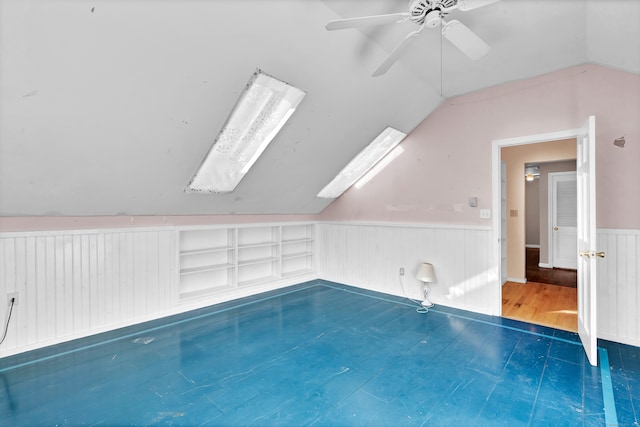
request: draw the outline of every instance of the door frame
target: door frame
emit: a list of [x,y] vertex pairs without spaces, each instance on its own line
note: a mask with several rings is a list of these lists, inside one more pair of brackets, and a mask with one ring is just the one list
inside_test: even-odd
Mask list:
[[567,130],[545,133],[528,135],[517,137],[493,140],[492,143],[492,211],[495,213],[492,218],[493,250],[493,254],[494,264],[497,268],[496,280],[494,282],[495,289],[493,293],[495,298],[491,312],[502,317],[502,282],[500,278],[502,269],[501,254],[502,247],[501,234],[501,159],[501,148],[506,147],[524,145],[571,139],[576,139],[576,153],[577,151],[577,139],[584,133],[582,128],[576,128]]

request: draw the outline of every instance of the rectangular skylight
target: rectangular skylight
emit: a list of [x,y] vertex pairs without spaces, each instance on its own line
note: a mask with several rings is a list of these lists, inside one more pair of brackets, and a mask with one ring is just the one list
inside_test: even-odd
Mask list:
[[233,191],[248,171],[289,118],[307,93],[284,82],[267,75],[259,69],[252,76],[201,165],[187,186],[186,192],[220,193]]
[[361,178],[405,138],[405,134],[391,127],[387,127],[366,147],[343,168],[341,172],[317,194],[317,197],[326,198],[337,198]]

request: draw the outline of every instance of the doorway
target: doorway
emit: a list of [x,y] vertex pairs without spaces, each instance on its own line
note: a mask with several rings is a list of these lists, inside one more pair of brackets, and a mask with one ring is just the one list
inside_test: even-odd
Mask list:
[[[502,288],[502,316],[509,318],[570,331],[577,332],[577,271],[571,264],[571,257],[577,259],[575,227],[576,215],[576,189],[566,182],[575,183],[576,157],[576,138],[566,140],[527,144],[519,146],[501,148],[501,159],[511,171],[507,176],[508,186],[501,201],[507,200],[509,229],[513,238],[503,240],[502,253],[509,246],[507,263],[509,272]],[[573,247],[571,243],[571,233],[573,233]],[[501,225],[506,221],[503,215]]]
[[[598,252],[596,244],[595,159],[595,116],[589,116],[581,128],[492,141],[492,211],[500,212],[502,195],[500,191],[501,183],[501,151],[503,147],[520,146],[572,139],[576,142],[573,146],[576,154],[577,178],[577,248],[579,252],[577,293],[578,299],[578,334],[591,365],[596,366],[598,361],[596,320],[597,308],[597,277],[596,258],[604,256],[604,252]],[[493,255],[497,269],[495,278],[498,278],[502,263],[500,255],[503,243],[500,225],[501,215],[493,215],[492,232],[494,240]],[[522,243],[522,237],[518,238],[518,233],[512,234],[509,229],[522,223],[512,219],[518,217],[518,208],[509,210],[507,229],[506,244],[513,246],[513,241]],[[495,280],[496,292],[495,311],[502,316],[502,280]],[[507,182],[509,182],[509,174],[521,180],[524,169],[513,168],[510,174],[507,167]],[[523,271],[524,255],[517,258]],[[513,271],[508,264],[509,274]],[[521,270],[514,271],[523,274]]]

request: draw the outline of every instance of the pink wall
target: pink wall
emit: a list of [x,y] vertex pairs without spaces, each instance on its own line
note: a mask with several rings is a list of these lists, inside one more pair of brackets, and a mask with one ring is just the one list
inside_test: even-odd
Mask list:
[[[597,223],[600,228],[640,229],[640,96],[640,76],[595,65],[582,65],[526,80],[505,84],[447,100],[414,129],[400,146],[404,151],[366,185],[350,189],[319,215],[232,215],[160,216],[50,217],[0,217],[0,231],[19,231],[87,228],[238,223],[325,220],[411,222],[448,224],[491,225],[491,220],[479,219],[479,210],[491,208],[491,140],[579,128],[590,114],[596,115],[597,153]],[[613,146],[613,140],[623,135],[627,141],[624,148]],[[478,197],[478,208],[469,208],[467,199],[472,196]]]
[[[410,133],[401,146],[405,151],[361,189],[351,188],[321,213],[320,220],[379,221],[482,225],[491,225],[491,220],[479,219],[479,209],[491,209],[491,152],[492,140],[574,129],[582,126],[589,115],[596,115],[597,201],[597,226],[603,228],[640,229],[640,76],[595,65],[587,64],[524,80],[505,84],[447,100]],[[624,148],[613,146],[613,140],[623,135],[627,142]],[[478,196],[478,208],[468,207],[469,196]]]

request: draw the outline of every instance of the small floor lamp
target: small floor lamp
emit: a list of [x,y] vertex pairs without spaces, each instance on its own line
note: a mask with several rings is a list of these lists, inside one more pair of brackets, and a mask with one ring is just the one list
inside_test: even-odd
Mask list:
[[429,263],[423,262],[420,266],[418,271],[416,275],[416,279],[420,281],[424,282],[424,301],[422,301],[421,305],[426,308],[431,308],[434,304],[429,300],[428,295],[429,288],[428,287],[428,283],[436,282],[436,278],[434,270],[433,265]]

